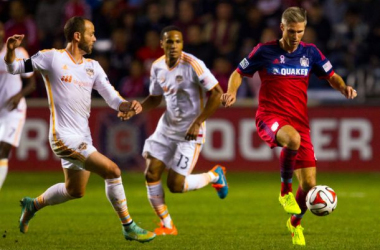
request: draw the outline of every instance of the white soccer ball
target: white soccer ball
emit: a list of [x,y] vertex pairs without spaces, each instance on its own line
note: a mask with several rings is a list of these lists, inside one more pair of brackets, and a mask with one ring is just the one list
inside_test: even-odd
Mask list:
[[336,208],[337,204],[337,196],[334,190],[327,186],[321,185],[320,185],[313,187],[308,193],[306,199],[306,204],[309,210],[314,214],[318,216],[324,216],[328,215],[333,212]]

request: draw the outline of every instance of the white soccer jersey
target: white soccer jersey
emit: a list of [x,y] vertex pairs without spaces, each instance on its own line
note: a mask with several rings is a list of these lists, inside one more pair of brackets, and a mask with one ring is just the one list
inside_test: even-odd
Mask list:
[[[60,138],[78,136],[91,137],[88,123],[88,119],[90,115],[91,101],[91,93],[93,88],[97,90],[100,94],[113,109],[118,110],[120,105],[124,100],[110,83],[107,76],[102,68],[96,60],[82,58],[82,62],[76,63],[71,54],[66,50],[60,50],[53,49],[49,50],[43,50],[39,52],[31,57],[33,70],[39,70],[44,80],[49,100],[49,104],[51,113],[50,122],[50,133],[49,137],[55,141]],[[8,66],[8,71],[14,73],[21,73],[25,71],[25,62],[18,60]]]
[[[190,54],[183,52],[177,63],[170,69],[165,62],[165,55],[154,62],[151,69],[150,95],[164,95],[166,103],[166,110],[160,119],[157,128],[164,132],[169,137],[178,140],[185,140],[186,133],[192,123],[201,113],[205,107],[206,92],[210,90],[219,83],[202,61]],[[203,123],[200,129],[197,139],[197,143],[203,143],[206,131],[205,123]]]
[[[4,117],[10,112],[5,105],[6,101],[11,97],[15,95],[21,91],[22,87],[22,81],[19,75],[15,75],[9,74],[6,70],[6,64],[4,58],[6,51],[6,46],[4,45],[0,52],[0,117]],[[15,50],[17,58],[28,58],[29,56],[24,48],[19,47]],[[18,112],[25,112],[26,108],[26,103],[24,98],[22,98],[19,103],[17,108]],[[31,77],[33,73],[22,74],[23,77]]]

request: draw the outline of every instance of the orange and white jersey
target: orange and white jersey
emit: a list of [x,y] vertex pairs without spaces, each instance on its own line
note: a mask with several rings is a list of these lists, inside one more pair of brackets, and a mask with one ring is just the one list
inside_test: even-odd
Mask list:
[[[173,67],[169,69],[165,61],[165,55],[154,62],[151,69],[150,86],[150,95],[164,95],[166,103],[166,111],[162,116],[157,126],[157,130],[163,131],[170,138],[178,140],[185,140],[186,133],[194,120],[200,115],[204,108],[206,103],[206,92],[210,90],[219,83],[202,61],[190,54],[182,52],[181,56]],[[204,122],[200,129],[197,139],[197,143],[204,143],[206,128]]]
[[[21,91],[22,87],[22,81],[20,75],[15,75],[9,74],[6,70],[6,64],[4,58],[6,51],[6,46],[4,45],[0,52],[0,118],[6,115],[10,112],[6,106],[6,101],[11,97],[15,95]],[[24,48],[20,47],[15,50],[16,54],[16,57],[21,59],[30,57],[27,52]],[[22,98],[19,103],[17,108],[17,112],[26,112],[26,103],[24,98]],[[26,78],[31,77],[34,73],[26,73],[21,76]]]
[[[121,102],[125,101],[114,88],[110,83],[106,74],[97,61],[90,59],[83,58],[78,64],[67,50],[60,50],[52,49],[40,51],[31,57],[31,68],[40,72],[44,80],[47,92],[51,114],[50,121],[50,139],[56,140],[62,138],[76,136],[80,136],[91,137],[88,123],[88,119],[90,115],[91,101],[91,93],[93,88],[97,90],[100,94],[113,109],[118,110]],[[30,67],[30,61],[18,60],[7,66],[10,73],[20,73],[25,72],[25,68]]]

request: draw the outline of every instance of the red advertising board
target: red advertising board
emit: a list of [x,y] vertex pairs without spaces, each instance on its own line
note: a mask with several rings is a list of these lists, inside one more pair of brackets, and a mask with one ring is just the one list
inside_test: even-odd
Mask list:
[[[311,134],[317,159],[318,171],[380,171],[380,147],[376,145],[380,140],[380,120],[378,116],[380,112],[380,107],[351,106],[347,107],[337,106],[327,107],[309,107]],[[217,163],[227,166],[230,171],[278,171],[278,161],[279,149],[272,150],[257,136],[254,120],[256,108],[244,107],[220,108],[207,122],[207,137],[195,171],[208,170]],[[144,140],[154,131],[156,124],[164,109],[160,108],[149,113],[140,115],[127,122],[121,122],[116,117],[116,112],[107,107],[101,105],[92,108],[90,122],[94,144],[100,152],[106,155],[116,162],[123,169],[143,170],[145,162],[141,155]],[[19,148],[13,152],[10,164],[10,170],[28,170],[32,171],[41,170],[61,170],[60,161],[52,152],[48,143],[49,111],[46,106],[42,107],[31,104],[28,108],[27,118]]]

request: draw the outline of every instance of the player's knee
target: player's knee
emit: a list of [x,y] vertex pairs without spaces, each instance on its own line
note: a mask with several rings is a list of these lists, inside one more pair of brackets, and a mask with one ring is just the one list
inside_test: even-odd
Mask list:
[[289,139],[288,148],[289,148],[293,150],[298,150],[299,146],[300,148],[301,139],[300,134],[297,132],[296,132],[289,135]]
[[182,193],[183,191],[183,185],[178,184],[174,183],[168,183],[168,187],[171,193]]
[[152,171],[149,169],[148,168],[145,172],[145,178],[148,183],[156,182],[160,180],[161,178],[160,173]]
[[82,198],[85,194],[85,190],[73,189],[67,188],[67,192],[73,199],[77,199]]
[[184,181],[180,179],[172,178],[174,179],[168,179],[167,181],[167,185],[171,193],[182,193],[184,190]]
[[11,148],[11,146],[5,145],[2,143],[1,142],[0,151],[0,159],[7,159],[9,156]]
[[316,182],[315,178],[309,177],[305,178],[304,179],[300,184],[302,189],[302,190],[306,192],[308,191],[315,186],[316,186]]
[[121,171],[117,165],[115,163],[111,162],[106,168],[107,170],[104,177],[106,179],[110,179],[119,178],[121,175]]

